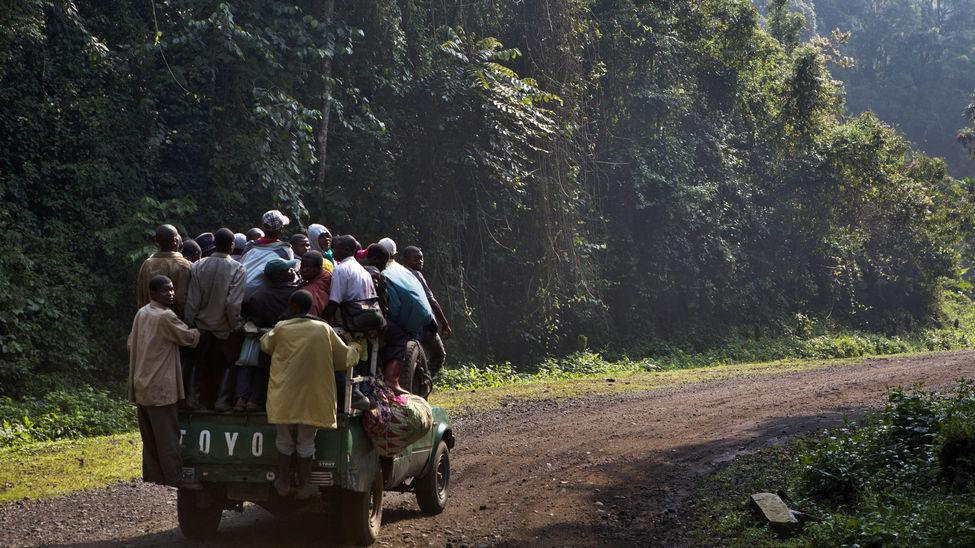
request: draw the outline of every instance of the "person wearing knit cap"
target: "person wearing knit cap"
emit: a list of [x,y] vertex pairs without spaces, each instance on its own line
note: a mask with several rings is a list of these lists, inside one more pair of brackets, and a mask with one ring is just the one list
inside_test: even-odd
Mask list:
[[215,245],[214,234],[210,232],[205,232],[197,236],[194,240],[199,246],[201,251],[201,258],[209,257],[215,250]]

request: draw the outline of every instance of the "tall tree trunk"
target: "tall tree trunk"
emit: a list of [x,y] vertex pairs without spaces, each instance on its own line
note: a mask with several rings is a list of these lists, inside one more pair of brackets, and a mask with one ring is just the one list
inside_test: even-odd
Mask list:
[[[321,74],[323,81],[322,104],[321,110],[322,114],[322,120],[317,137],[317,146],[318,168],[315,180],[316,186],[324,199],[326,176],[327,140],[329,128],[330,106],[332,91],[332,58],[334,54],[334,43],[332,54],[323,59]],[[325,0],[322,4],[320,20],[330,32],[333,20],[335,0]]]

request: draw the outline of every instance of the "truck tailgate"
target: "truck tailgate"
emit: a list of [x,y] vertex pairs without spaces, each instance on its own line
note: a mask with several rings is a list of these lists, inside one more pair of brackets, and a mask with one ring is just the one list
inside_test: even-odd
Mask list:
[[267,424],[265,414],[229,414],[205,412],[180,413],[180,427],[182,456],[185,464],[258,465],[276,465],[275,434],[275,426]]

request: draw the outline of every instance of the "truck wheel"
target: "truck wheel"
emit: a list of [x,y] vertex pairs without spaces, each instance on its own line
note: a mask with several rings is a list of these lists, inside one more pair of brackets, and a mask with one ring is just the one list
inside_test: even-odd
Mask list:
[[343,491],[341,503],[342,520],[345,527],[348,540],[356,545],[365,546],[372,545],[378,536],[382,522],[383,506],[383,480],[381,472],[377,471],[375,475],[369,492],[363,493],[351,491]]
[[185,538],[196,540],[204,540],[212,537],[217,530],[221,519],[223,510],[221,506],[214,501],[207,501],[206,505],[201,507],[200,503],[204,502],[206,495],[204,491],[200,491],[185,489],[178,489],[177,496],[177,511],[179,527]]
[[427,398],[432,391],[432,381],[427,368],[427,359],[421,345],[418,341],[409,341],[407,348],[407,359],[405,365],[402,369],[400,375],[400,386],[410,392],[423,398]]
[[447,498],[450,476],[449,449],[445,442],[441,440],[433,457],[434,461],[429,473],[422,477],[415,480],[415,493],[418,505],[423,512],[429,515],[437,515],[445,510],[447,503]]

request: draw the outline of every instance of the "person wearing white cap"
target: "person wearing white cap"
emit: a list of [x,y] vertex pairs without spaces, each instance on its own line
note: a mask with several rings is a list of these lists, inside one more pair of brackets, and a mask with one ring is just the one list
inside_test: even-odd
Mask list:
[[397,249],[396,244],[392,239],[388,237],[383,237],[377,244],[385,249],[389,254],[390,258],[390,262],[393,261],[397,253]]
[[234,238],[234,248],[231,254],[231,258],[239,262],[244,252],[247,242],[246,235],[242,233],[235,233]]
[[245,269],[247,278],[245,294],[245,298],[249,297],[261,286],[265,283],[264,268],[267,262],[278,258],[286,260],[294,259],[293,251],[289,243],[280,240],[283,228],[290,223],[290,219],[278,210],[270,210],[262,215],[262,226],[265,236],[251,242],[251,247],[242,255],[241,262]]

